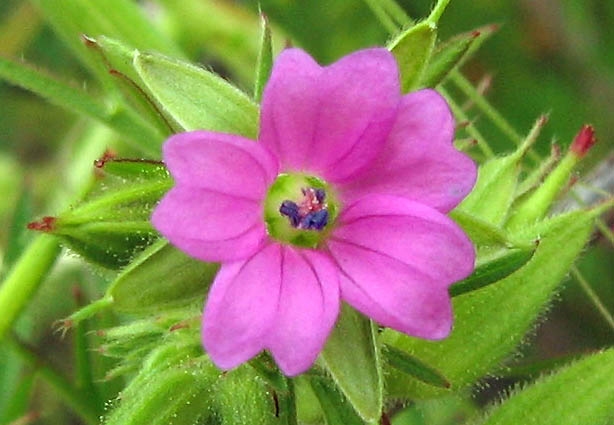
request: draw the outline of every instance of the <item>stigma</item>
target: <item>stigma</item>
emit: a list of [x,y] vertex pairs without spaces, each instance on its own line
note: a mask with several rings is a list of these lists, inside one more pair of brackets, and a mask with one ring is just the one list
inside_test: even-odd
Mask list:
[[299,229],[310,230],[322,230],[328,223],[329,218],[328,207],[326,200],[326,194],[324,190],[320,188],[314,188],[310,187],[301,189],[303,198],[299,203],[289,200],[283,201],[279,209],[281,215],[287,217],[292,227]]

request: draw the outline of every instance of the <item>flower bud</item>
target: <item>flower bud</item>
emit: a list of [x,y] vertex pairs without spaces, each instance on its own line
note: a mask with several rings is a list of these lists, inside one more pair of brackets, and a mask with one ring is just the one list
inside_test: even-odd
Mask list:
[[30,223],[27,228],[56,235],[71,249],[91,262],[110,269],[116,269],[128,264],[135,254],[149,245],[158,238],[158,234],[151,226],[149,219],[153,208],[162,196],[173,184],[162,163],[144,160],[134,160],[116,159],[106,156],[95,162],[96,169],[100,174],[90,191],[83,201],[56,217],[45,217],[39,221]]

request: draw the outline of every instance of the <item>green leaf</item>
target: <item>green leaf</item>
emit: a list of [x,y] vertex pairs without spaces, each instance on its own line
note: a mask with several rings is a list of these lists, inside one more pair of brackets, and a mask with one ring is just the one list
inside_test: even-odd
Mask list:
[[267,19],[265,15],[261,15],[262,29],[261,41],[256,70],[256,75],[254,91],[254,98],[258,103],[261,99],[264,88],[270,76],[273,64],[272,41],[271,31]]
[[253,139],[257,139],[258,127],[258,106],[243,93],[220,77],[197,66],[158,55],[152,54],[136,53],[134,60],[135,68],[152,97],[160,104],[162,112],[186,130],[195,130],[200,129],[237,134]]
[[430,367],[418,359],[390,345],[385,345],[382,351],[383,357],[388,364],[398,370],[428,384],[443,388],[449,388],[451,385],[443,375],[436,370]]
[[334,383],[322,377],[314,376],[309,379],[312,388],[319,402],[325,417],[327,425],[364,425],[363,421],[357,414],[348,401],[335,387]]
[[340,317],[321,354],[321,359],[336,383],[346,396],[348,401],[365,421],[371,422],[380,418],[382,410],[382,375],[380,361],[380,355],[373,323],[368,319],[347,305],[343,303]]
[[469,277],[454,284],[449,288],[450,296],[455,297],[473,291],[477,290],[494,283],[506,277],[519,269],[527,263],[533,256],[535,249],[513,249],[509,250],[503,250],[491,257],[478,263],[474,271]]
[[[600,210],[573,212],[556,217],[518,235],[528,240],[534,240],[540,237],[540,243],[531,259],[522,267],[507,277],[478,291],[471,292],[453,299],[455,323],[452,333],[447,339],[435,342],[420,341],[387,329],[382,335],[384,341],[420,359],[442,373],[452,384],[455,390],[471,384],[492,370],[518,346],[556,291],[558,286],[581,251],[592,230],[594,218]],[[438,392],[431,387],[416,382],[403,380],[392,374],[386,387],[392,395],[420,398],[432,396]]]
[[610,349],[599,353],[588,356],[562,369],[557,373],[543,378],[525,389],[512,392],[508,399],[498,406],[494,407],[482,425],[513,425],[520,424],[559,425],[605,425],[614,418],[614,407],[612,403],[612,396],[614,392],[614,350]]
[[412,91],[419,85],[431,56],[437,36],[436,25],[429,21],[424,21],[414,26],[400,34],[397,38],[392,41],[388,47],[397,59],[401,75],[401,84],[402,92],[405,93]]
[[123,137],[131,141],[134,147],[157,158],[160,154],[160,148],[162,141],[162,136],[133,112],[125,109],[118,105],[113,108],[108,108],[95,100],[80,90],[60,82],[26,65],[10,61],[0,57],[0,78],[11,84],[17,85],[38,95],[57,105],[92,118],[115,130]]

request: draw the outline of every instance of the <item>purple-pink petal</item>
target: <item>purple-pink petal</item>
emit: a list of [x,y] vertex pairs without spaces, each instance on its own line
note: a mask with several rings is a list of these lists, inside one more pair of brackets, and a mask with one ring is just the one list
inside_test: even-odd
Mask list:
[[222,369],[231,369],[248,360],[261,351],[275,322],[281,285],[282,247],[277,244],[271,244],[245,260],[223,264],[208,294],[203,317],[202,338],[204,347],[213,362]]
[[287,376],[294,376],[309,369],[322,349],[327,338],[333,327],[339,311],[339,290],[338,271],[329,258],[318,252],[307,250],[300,250],[290,247],[283,247],[281,274],[282,276],[279,304],[274,326],[268,337],[268,346],[278,365]]
[[223,193],[237,197],[252,199],[261,202],[269,185],[273,182],[278,172],[278,163],[265,147],[254,141],[238,136],[205,131],[194,131],[174,135],[163,145],[163,154],[164,160],[178,186],[184,186],[210,190]]
[[270,80],[265,89],[262,104],[260,141],[280,158],[283,171],[304,171],[317,174],[332,182],[342,181],[350,177],[366,166],[379,153],[392,126],[400,98],[397,65],[392,55],[386,49],[367,49],[352,54],[325,68],[319,67],[308,55],[297,49],[289,49],[281,53],[274,66]]
[[475,257],[473,246],[467,237],[453,221],[430,207],[399,197],[380,195],[373,195],[361,199],[346,208],[339,218],[338,225],[327,242],[328,249],[342,271],[341,282],[342,298],[364,313],[384,325],[415,336],[436,339],[445,337],[450,330],[452,317],[447,289],[450,284],[467,276],[472,271]]
[[261,203],[256,201],[206,189],[195,188],[180,184],[170,190],[162,199],[152,215],[152,222],[155,228],[174,245],[193,257],[205,261],[226,261],[244,258],[255,252],[265,239],[266,234]]
[[436,91],[427,89],[404,96],[395,122],[382,153],[373,161],[365,172],[340,188],[342,196],[347,203],[369,194],[387,194],[401,196],[425,204],[445,213],[454,208],[470,191],[474,185],[477,174],[475,163],[466,155],[453,147],[454,129],[454,119],[445,100]]

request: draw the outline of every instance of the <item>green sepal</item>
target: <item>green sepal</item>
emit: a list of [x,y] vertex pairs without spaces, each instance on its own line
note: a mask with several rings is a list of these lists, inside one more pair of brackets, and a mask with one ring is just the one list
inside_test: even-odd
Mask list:
[[165,425],[171,423],[178,425],[191,425],[200,421],[205,421],[213,415],[212,410],[202,407],[210,405],[213,397],[212,387],[219,376],[219,372],[202,353],[202,348],[198,345],[190,345],[178,344],[173,341],[160,346],[149,355],[137,375],[122,392],[118,405],[106,419],[105,425]]
[[381,417],[383,398],[383,383],[382,370],[380,362],[380,350],[378,345],[376,331],[373,322],[344,303],[335,328],[329,337],[321,355],[322,362],[331,375],[337,385],[345,395],[348,401],[366,422],[377,421]]
[[170,244],[165,240],[160,240],[141,255],[126,268],[117,278],[109,288],[107,294],[113,298],[113,308],[118,311],[129,313],[144,313],[162,311],[186,305],[196,300],[203,300],[219,268],[219,263],[209,263],[194,259]]
[[496,253],[513,248],[530,249],[534,248],[533,243],[522,240],[515,236],[510,234],[500,227],[492,224],[478,217],[457,208],[449,213],[450,217],[458,224],[462,227],[464,231],[469,237],[476,248],[478,263],[483,258],[489,257]]
[[256,140],[258,133],[258,122],[259,110],[257,105],[244,93],[217,75],[193,64],[165,57],[157,54],[136,52],[134,56],[134,66],[147,91],[159,106],[160,110],[168,120],[179,124],[183,130],[207,130],[241,135]]
[[533,224],[544,217],[569,180],[573,171],[579,160],[578,156],[569,151],[568,153],[558,164],[540,185],[521,199],[519,199],[511,210],[509,220],[505,223],[506,227],[512,229]]
[[421,87],[435,87],[444,81],[453,71],[457,69],[471,57],[476,52],[483,42],[493,34],[497,26],[492,25],[480,28],[473,31],[460,34],[436,46],[431,58],[426,68],[420,84]]
[[427,384],[443,388],[450,388],[451,384],[443,375],[436,370],[430,367],[423,362],[405,352],[390,345],[385,344],[382,350],[383,357],[386,363],[394,368],[419,380]]
[[403,93],[407,93],[417,88],[421,81],[432,54],[437,36],[437,29],[436,24],[428,20],[419,23],[403,32],[398,36],[388,45],[388,49],[393,53],[397,60],[399,66],[401,78],[401,88]]
[[[453,331],[445,340],[434,342],[417,340],[391,330],[385,330],[382,335],[384,341],[420,359],[443,374],[451,382],[453,389],[459,389],[472,384],[499,365],[521,342],[554,295],[560,283],[589,238],[595,218],[601,210],[597,209],[589,211],[578,211],[558,216],[526,230],[518,236],[528,241],[539,239],[540,243],[531,259],[523,266],[502,280],[481,289],[452,299],[455,318]],[[387,390],[393,396],[416,398],[429,398],[442,392],[416,381],[408,381],[392,371],[387,377]]]
[[134,68],[133,59],[138,50],[133,47],[114,39],[102,36],[93,39],[84,35],[85,45],[89,47],[92,53],[111,79],[113,89],[121,92],[127,104],[131,106],[163,135],[168,136],[174,129],[161,113],[153,100],[143,88],[144,84]]
[[356,412],[349,401],[346,399],[342,393],[338,391],[333,382],[323,377],[315,376],[310,376],[309,380],[311,387],[317,398],[325,418],[327,425],[364,425],[365,423]]
[[508,250],[503,250],[488,258],[480,261],[477,265],[473,273],[468,277],[450,286],[449,291],[450,296],[454,297],[477,290],[494,283],[506,277],[519,269],[527,263],[533,256],[535,249],[512,249]]
[[150,218],[153,208],[159,200],[172,187],[172,181],[166,171],[157,169],[155,174],[145,163],[136,163],[130,170],[138,175],[129,179],[107,174],[96,181],[90,192],[81,203],[61,214],[44,230],[58,237],[71,249],[92,263],[111,269],[118,269],[128,264],[137,252],[143,249],[157,239],[158,235],[151,225]]
[[226,373],[218,379],[215,386],[212,390],[215,398],[212,408],[216,410],[215,416],[221,425],[242,425],[246,424],[261,425],[269,425],[289,423],[282,420],[287,413],[285,407],[281,401],[283,394],[272,393],[254,370],[246,364]]
[[590,355],[562,369],[556,373],[540,379],[529,387],[515,389],[506,400],[491,409],[486,420],[479,424],[484,425],[514,425],[527,422],[528,414],[532,423],[543,425],[608,425],[614,417],[614,409],[612,403],[612,395],[614,391],[614,349],[609,349],[602,352]]
[[150,246],[137,256],[117,277],[109,286],[104,296],[74,313],[62,321],[62,325],[67,329],[105,309],[112,308],[119,312],[133,314],[144,314],[168,311],[178,308],[183,308],[196,302],[200,305],[219,268],[219,264],[203,262],[190,257],[170,244],[165,239],[161,239]]
[[261,99],[264,88],[270,76],[273,64],[272,39],[271,30],[265,15],[261,15],[261,23],[262,31],[256,69],[256,74],[254,88],[254,98],[258,103]]
[[518,187],[522,160],[538,137],[547,120],[547,116],[542,116],[537,119],[529,133],[519,147],[511,154],[501,157],[494,158],[479,166],[477,181],[472,191],[457,208],[481,219],[497,226],[502,226],[510,214],[510,209],[515,198]]
[[142,159],[131,159],[111,158],[109,159],[103,159],[95,162],[95,166],[107,174],[124,179],[134,179],[136,178],[145,180],[166,179],[169,177],[168,170],[162,162]]

